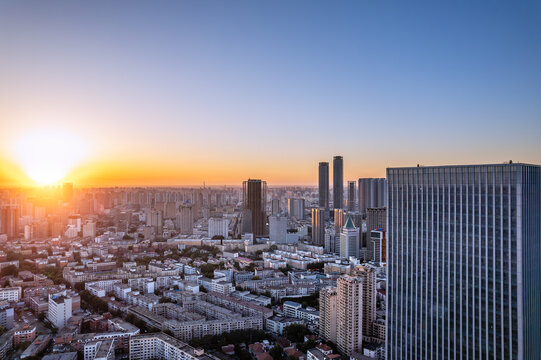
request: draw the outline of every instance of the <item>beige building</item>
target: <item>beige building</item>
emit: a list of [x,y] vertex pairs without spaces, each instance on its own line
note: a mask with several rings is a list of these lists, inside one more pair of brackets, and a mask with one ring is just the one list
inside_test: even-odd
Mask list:
[[350,275],[343,275],[337,279],[337,287],[320,290],[320,335],[326,340],[336,343],[340,352],[347,355],[362,352],[363,341],[378,341],[381,336],[381,329],[374,325],[376,321],[376,269],[369,264],[355,267]]
[[365,341],[370,340],[369,337],[374,337],[373,325],[376,320],[376,269],[370,265],[361,265],[355,267],[352,275],[362,278],[363,282],[362,287],[362,318],[363,336]]
[[337,328],[336,323],[337,319],[336,314],[337,314],[336,303],[337,299],[336,288],[328,288],[320,290],[320,313],[319,330],[320,336],[326,340],[331,342],[336,343],[336,330]]
[[362,323],[363,321],[362,316],[363,310],[362,305],[363,293],[363,278],[345,275],[337,279],[337,346],[340,352],[349,356],[353,353],[358,352],[362,352],[363,328]]

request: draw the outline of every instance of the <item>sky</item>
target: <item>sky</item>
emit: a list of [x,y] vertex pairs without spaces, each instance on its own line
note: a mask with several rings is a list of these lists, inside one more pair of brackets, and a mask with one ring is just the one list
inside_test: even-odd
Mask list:
[[[541,3],[532,1],[317,1],[27,1],[1,0],[0,5],[0,186],[36,184],[31,173],[52,168],[66,155],[70,161],[57,181],[72,181],[81,186],[152,185],[238,185],[246,178],[262,178],[272,185],[317,184],[317,163],[341,154],[344,158],[344,180],[385,176],[386,167],[399,166],[516,162],[541,163]],[[45,141],[31,141],[39,136]]]

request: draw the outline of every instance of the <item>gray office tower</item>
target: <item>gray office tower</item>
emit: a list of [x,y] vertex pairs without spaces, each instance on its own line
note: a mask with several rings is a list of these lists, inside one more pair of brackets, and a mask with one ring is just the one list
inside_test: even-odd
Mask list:
[[344,188],[343,179],[343,160],[342,156],[334,156],[333,161],[333,208],[337,208],[342,209],[343,207],[343,192]]
[[319,208],[329,209],[329,162],[320,162],[319,165]]
[[327,211],[323,208],[312,208],[311,212],[312,218],[312,240],[313,244],[320,245],[324,245],[325,241],[325,214]]
[[533,165],[511,164],[398,168],[387,169],[389,185],[388,228],[388,267],[386,353],[388,360],[407,359],[511,359],[540,360],[541,349],[541,167]]
[[356,185],[355,181],[348,181],[348,201],[347,208],[349,212],[351,212],[355,211],[355,205],[356,201],[355,194],[355,189]]
[[266,182],[258,179],[250,179],[243,182],[243,203],[244,209],[248,210],[251,214],[251,232],[256,236],[267,235],[266,220],[266,197],[267,187]]
[[387,191],[386,187],[387,180],[384,178],[360,178],[358,181],[358,201],[359,211],[362,215],[366,215],[367,208],[377,208],[386,206],[387,200]]

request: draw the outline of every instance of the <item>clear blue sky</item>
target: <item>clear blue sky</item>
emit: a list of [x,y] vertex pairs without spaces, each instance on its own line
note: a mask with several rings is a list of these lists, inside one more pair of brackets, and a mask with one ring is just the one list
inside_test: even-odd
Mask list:
[[[226,164],[240,177],[266,177],[270,183],[315,183],[318,161],[329,160],[338,153],[344,156],[346,181],[362,176],[383,176],[385,167],[425,164],[497,162],[508,160],[541,163],[541,1],[373,1],[0,1],[0,142],[36,126],[58,127],[84,134],[95,151],[95,162],[108,157],[123,160],[154,161],[157,157],[188,168],[196,163],[208,163],[210,167]],[[236,176],[216,177],[215,182],[237,182]],[[201,180],[212,177],[208,171],[199,170]]]

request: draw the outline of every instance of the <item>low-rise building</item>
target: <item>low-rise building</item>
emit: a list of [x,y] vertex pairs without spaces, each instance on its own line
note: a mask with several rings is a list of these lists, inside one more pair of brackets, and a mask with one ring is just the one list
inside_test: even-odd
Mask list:
[[36,332],[36,326],[27,325],[23,325],[15,330],[13,334],[13,345],[16,346],[22,343],[28,342],[32,342],[36,337],[37,333]]
[[84,360],[113,360],[115,355],[114,339],[106,339],[102,340],[94,340],[89,342],[84,345]]
[[288,317],[278,316],[274,316],[266,320],[266,330],[276,335],[282,335],[285,328],[288,326],[295,324],[305,324],[302,320],[294,318]]
[[153,333],[134,336],[130,339],[130,360],[149,360],[153,359],[174,360],[218,360],[218,358],[204,352],[204,350],[194,348],[175,338],[163,333]]

